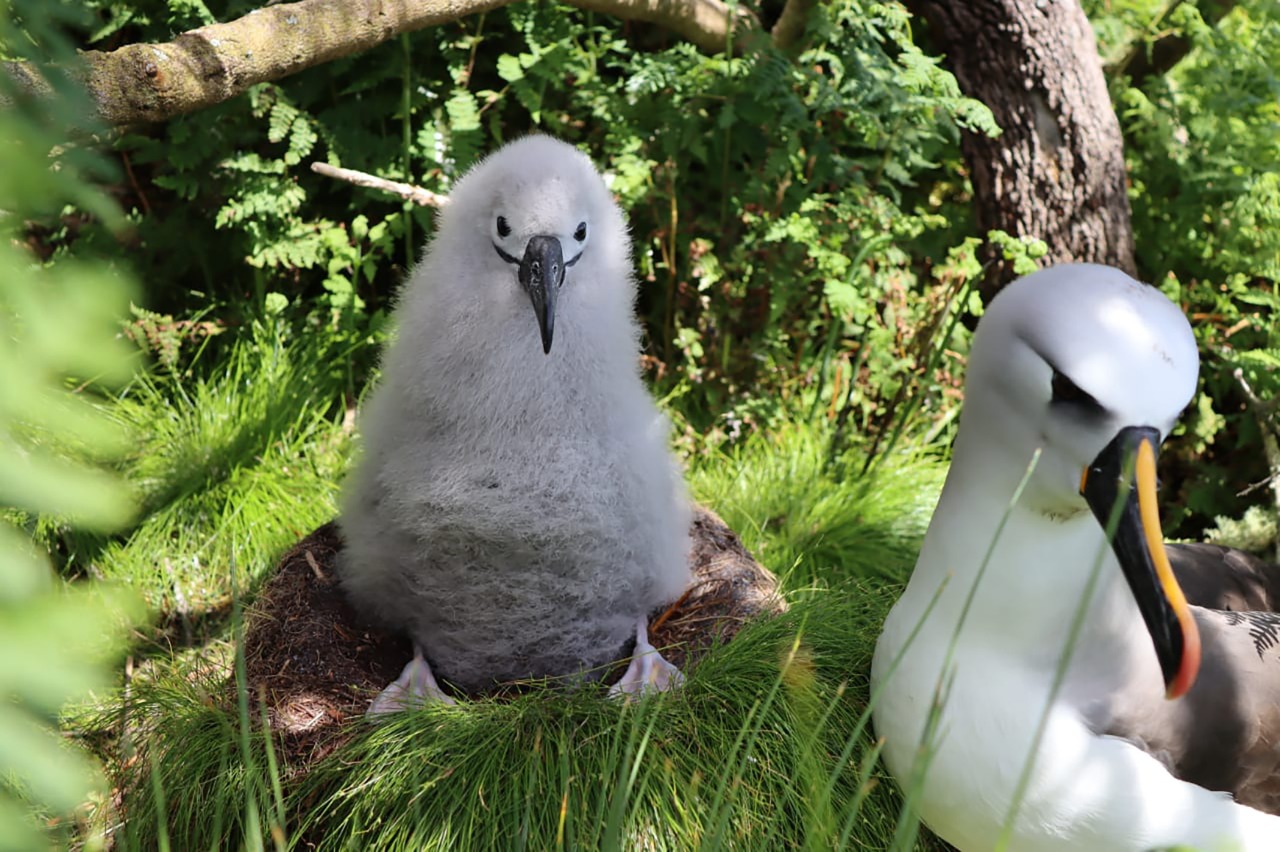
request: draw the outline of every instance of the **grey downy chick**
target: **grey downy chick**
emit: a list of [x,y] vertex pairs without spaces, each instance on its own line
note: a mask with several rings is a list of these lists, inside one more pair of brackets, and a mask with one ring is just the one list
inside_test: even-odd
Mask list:
[[469,693],[515,679],[577,675],[594,680],[636,640],[633,662],[616,691],[668,688],[681,677],[646,641],[646,615],[680,596],[691,580],[688,563],[690,509],[678,465],[667,447],[669,424],[652,402],[638,374],[639,329],[633,314],[635,288],[626,222],[590,160],[571,146],[548,137],[530,136],[507,145],[480,163],[456,184],[426,253],[406,284],[395,312],[396,338],[384,355],[383,375],[362,416],[364,454],[345,487],[339,521],[345,544],[338,567],[342,588],[358,611],[413,638],[415,658],[369,709],[371,713],[395,710],[418,699],[444,699],[433,674]]

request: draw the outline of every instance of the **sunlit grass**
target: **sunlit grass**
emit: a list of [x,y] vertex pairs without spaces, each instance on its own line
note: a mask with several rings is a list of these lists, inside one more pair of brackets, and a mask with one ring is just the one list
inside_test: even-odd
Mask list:
[[124,582],[141,590],[157,612],[185,617],[227,607],[233,586],[252,587],[272,566],[279,553],[335,514],[335,497],[350,448],[349,429],[344,429],[341,380],[321,347],[305,339],[286,344],[281,330],[271,324],[255,324],[218,357],[217,368],[185,377],[159,371],[143,375],[107,406],[110,415],[128,431],[134,448],[120,467],[141,508],[131,531],[106,540],[55,528],[44,530],[66,571]]
[[791,423],[766,434],[755,434],[733,451],[699,458],[688,479],[695,497],[717,511],[764,565],[783,577],[789,590],[834,584],[855,577],[905,582],[932,514],[946,469],[937,459],[913,449],[900,451],[862,475],[863,458],[854,451],[828,463],[829,430],[821,426]]
[[[277,845],[391,849],[584,848],[884,848],[893,838],[901,800],[878,775],[866,713],[867,673],[881,622],[913,562],[941,483],[944,465],[924,454],[900,451],[863,474],[861,456],[828,459],[829,431],[820,423],[791,425],[749,439],[731,452],[701,453],[688,473],[693,496],[719,513],[766,565],[780,575],[793,609],[783,617],[754,624],[701,661],[681,692],[632,707],[605,700],[593,690],[572,694],[552,690],[400,716],[376,727],[357,724],[358,736],[303,777],[267,749],[255,696],[228,702],[227,683],[234,682],[233,619],[220,617],[189,636],[188,650],[146,645],[148,659],[126,688],[66,719],[114,762],[124,805],[112,836],[119,849],[270,848]],[[154,610],[171,625],[245,601],[284,549],[334,515],[334,498],[352,449],[339,372],[306,339],[284,344],[270,326],[256,326],[227,346],[215,369],[184,378],[156,374],[134,384],[112,404],[112,413],[136,435],[137,448],[123,468],[143,508],[131,533],[106,542],[59,533],[65,571],[119,579],[145,590]]]
[[[871,739],[866,723],[867,675],[876,634],[895,594],[886,587],[847,585],[813,594],[784,616],[754,623],[695,667],[682,691],[632,705],[605,700],[597,690],[571,694],[548,689],[509,700],[482,700],[399,715],[378,726],[357,722],[357,738],[323,761],[302,784],[289,783],[289,767],[281,767],[286,792],[282,810],[275,805],[264,740],[256,727],[244,738],[235,711],[209,701],[218,684],[173,680],[140,690],[131,714],[147,724],[142,755],[126,774],[124,848],[154,848],[163,829],[174,848],[226,848],[252,836],[248,845],[271,845],[269,814],[283,812],[296,840],[326,848],[428,849],[688,848],[884,848],[898,818],[899,798],[865,764]],[[156,807],[155,786],[169,792],[163,812]]]
[[[855,458],[822,473],[807,464],[823,452],[822,436],[806,426],[751,441],[735,456],[706,459],[690,474],[696,496],[722,513],[787,581],[796,603],[786,616],[753,624],[694,668],[680,693],[631,707],[603,700],[598,693],[538,692],[507,701],[478,701],[401,716],[375,727],[357,724],[359,735],[298,785],[283,766],[284,807],[275,804],[262,734],[254,732],[247,753],[236,712],[213,701],[221,683],[189,678],[175,668],[158,684],[137,689],[130,717],[149,720],[141,739],[152,750],[126,774],[126,848],[151,848],[164,832],[175,848],[222,847],[248,835],[269,848],[271,825],[262,815],[283,812],[292,839],[325,848],[434,849],[547,848],[885,848],[894,836],[901,800],[877,773],[866,714],[867,674],[880,625],[897,592],[883,577],[903,577],[911,564],[940,480],[940,464],[918,456],[879,466],[877,488],[858,480]],[[197,793],[166,800],[167,819],[159,818],[153,791],[156,786]]]

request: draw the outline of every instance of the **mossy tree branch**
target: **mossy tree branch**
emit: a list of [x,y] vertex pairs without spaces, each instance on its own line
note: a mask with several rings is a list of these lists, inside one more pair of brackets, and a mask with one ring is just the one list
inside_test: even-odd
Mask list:
[[[1132,46],[1115,70],[1129,77],[1131,85],[1137,88],[1142,87],[1148,80],[1164,76],[1188,55],[1193,46],[1191,40],[1179,31],[1164,33],[1148,44],[1142,41]],[[1237,4],[1236,0],[1201,0],[1195,4],[1207,26],[1216,26]],[[1157,18],[1154,26],[1159,27],[1185,0],[1174,0]]]
[[[83,73],[102,120],[111,125],[161,121],[230,100],[256,83],[279,79],[309,67],[370,49],[400,34],[448,22],[505,5],[513,0],[303,0],[263,7],[233,21],[205,26],[184,33],[169,42],[131,44],[109,52],[85,51]],[[723,50],[732,38],[760,26],[751,13],[718,0],[569,0],[573,5],[623,18],[650,22],[670,29],[709,53]],[[39,96],[47,88],[36,71],[23,63],[4,63],[4,69],[17,87]]]
[[786,0],[784,7],[770,34],[774,46],[781,51],[791,51],[797,48],[801,40],[811,12],[816,4],[816,0]]

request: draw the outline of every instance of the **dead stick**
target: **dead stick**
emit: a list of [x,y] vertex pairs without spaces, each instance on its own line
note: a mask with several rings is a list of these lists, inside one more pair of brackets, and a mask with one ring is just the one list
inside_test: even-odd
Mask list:
[[333,166],[323,162],[313,162],[310,167],[313,172],[360,186],[399,195],[421,206],[440,208],[448,203],[448,197],[417,186],[381,178],[355,170]]

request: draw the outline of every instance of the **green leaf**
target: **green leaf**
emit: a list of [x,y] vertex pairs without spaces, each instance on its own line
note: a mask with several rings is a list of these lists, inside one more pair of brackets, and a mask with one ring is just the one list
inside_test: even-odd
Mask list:
[[824,294],[831,306],[832,311],[838,315],[844,315],[849,313],[863,300],[859,291],[850,282],[836,279],[830,279],[825,282],[824,289]]
[[[353,237],[358,241],[363,240],[369,232],[368,219],[363,213],[355,217],[351,222],[351,232]],[[376,236],[372,239],[376,240]]]
[[471,93],[460,88],[454,93],[446,104],[450,127],[454,133],[476,130],[480,128],[480,118],[475,99]]
[[288,297],[281,293],[273,291],[267,293],[264,299],[264,307],[266,314],[272,316],[281,314],[288,306],[289,302]]
[[497,71],[499,76],[504,80],[511,82],[523,79],[525,74],[520,62],[516,57],[509,54],[504,54],[497,59]]

